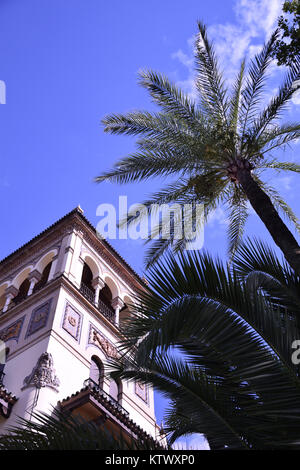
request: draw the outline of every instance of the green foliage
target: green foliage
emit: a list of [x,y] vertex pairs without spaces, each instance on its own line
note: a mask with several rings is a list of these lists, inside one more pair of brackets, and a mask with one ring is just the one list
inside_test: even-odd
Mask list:
[[[263,48],[247,66],[244,60],[231,90],[227,88],[212,43],[208,38],[205,26],[199,21],[195,47],[195,77],[196,101],[161,74],[145,70],[140,73],[140,85],[146,89],[160,110],[152,113],[141,111],[110,115],[103,119],[104,132],[137,136],[137,152],[121,159],[113,169],[96,178],[96,182],[109,181],[120,184],[143,181],[155,177],[173,177],[173,182],[148,199],[145,204],[150,211],[151,204],[173,203],[204,204],[205,222],[218,205],[225,205],[229,215],[229,252],[234,253],[241,240],[247,215],[247,199],[237,180],[233,178],[229,170],[237,160],[248,163],[257,182],[264,191],[265,187],[260,177],[263,170],[274,169],[281,171],[298,171],[298,166],[292,163],[280,163],[272,158],[272,165],[268,154],[278,148],[283,148],[300,138],[300,125],[296,123],[278,124],[278,120],[293,96],[300,87],[300,60],[295,59],[276,95],[272,97],[267,105],[262,110],[262,99],[268,72],[280,33],[276,30]],[[186,247],[186,240],[179,241],[173,235],[169,240],[155,240],[147,253],[147,261],[150,266],[170,245],[177,251]],[[272,187],[268,193],[274,205],[298,228],[298,222],[292,211]],[[127,223],[134,223],[131,217]],[[154,229],[159,234],[159,226]]]
[[291,0],[289,1],[285,1],[283,5],[283,12],[286,15],[281,15],[278,20],[278,27],[281,32],[281,36],[276,43],[273,55],[277,60],[277,64],[291,66],[298,57],[299,59],[300,49],[300,30],[299,26],[300,22],[300,4],[299,0]]
[[299,367],[291,361],[293,341],[299,338],[300,302],[300,280],[286,263],[264,244],[257,241],[250,241],[240,246],[231,266],[224,265],[207,254],[196,252],[166,256],[147,272],[150,290],[140,294],[140,303],[134,308],[136,314],[124,328],[127,338],[119,346],[131,355],[125,362],[110,362],[112,376],[151,384],[171,401],[166,416],[165,428],[171,443],[180,436],[195,433],[204,433],[213,448],[245,449],[299,449],[300,417],[300,386]]
[[152,450],[151,444],[135,442],[133,439],[130,444],[123,439],[122,435],[114,435],[102,426],[97,425],[89,420],[89,422],[79,416],[73,416],[54,409],[52,415],[48,415],[44,413],[34,413],[32,421],[20,417],[18,425],[8,430],[7,434],[0,436],[0,450],[115,450]]

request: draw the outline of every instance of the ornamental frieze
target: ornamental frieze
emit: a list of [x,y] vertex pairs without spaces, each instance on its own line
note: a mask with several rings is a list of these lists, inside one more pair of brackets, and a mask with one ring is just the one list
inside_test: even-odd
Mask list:
[[112,358],[118,358],[119,354],[117,348],[98,330],[91,323],[90,325],[89,336],[88,340],[88,344],[92,344],[94,345],[103,351],[107,357]]

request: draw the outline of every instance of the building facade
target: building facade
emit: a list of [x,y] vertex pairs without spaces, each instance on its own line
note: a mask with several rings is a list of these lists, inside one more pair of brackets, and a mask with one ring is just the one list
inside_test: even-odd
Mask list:
[[40,411],[51,413],[55,406],[103,424],[113,431],[121,432],[126,438],[162,442],[162,436],[155,419],[153,390],[148,386],[135,382],[110,380],[105,372],[105,362],[111,358],[118,358],[118,343],[121,338],[120,324],[131,315],[129,306],[134,302],[137,289],[145,288],[144,282],[108,243],[98,237],[96,231],[83,215],[83,211],[78,207],[19,249],[0,262],[0,338],[4,343],[6,351],[5,364],[0,364],[0,434],[15,424],[18,416],[30,418],[33,412]]

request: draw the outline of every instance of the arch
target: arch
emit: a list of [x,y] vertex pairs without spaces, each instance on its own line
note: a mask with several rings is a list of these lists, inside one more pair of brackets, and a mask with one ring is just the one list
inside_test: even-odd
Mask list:
[[19,287],[19,289],[18,293],[12,300],[13,303],[15,304],[19,302],[27,297],[30,286],[30,282],[28,278],[26,278],[21,284]]
[[101,388],[103,388],[104,374],[104,367],[102,362],[98,356],[94,355],[91,358],[91,360],[89,376],[90,379]]
[[109,390],[109,394],[116,402],[120,402],[122,395],[122,383],[118,380],[111,379],[110,382]]
[[15,276],[14,280],[12,281],[12,285],[18,289],[26,278],[28,277],[29,273],[33,270],[33,266],[31,265],[22,270],[19,274]]
[[119,314],[119,318],[120,326],[125,326],[128,321],[130,321],[131,316],[132,318],[131,305],[135,303],[134,302],[132,298],[127,294],[126,293],[123,297],[124,307],[120,310]]
[[81,257],[86,264],[88,265],[92,272],[94,278],[101,275],[101,270],[98,261],[89,253],[83,253],[81,256]]
[[105,284],[105,285],[100,291],[99,296],[99,300],[103,302],[105,305],[113,310],[112,307],[111,303],[112,303],[113,296],[111,291],[107,284]]
[[44,255],[36,264],[34,268],[36,270],[42,273],[45,268],[49,263],[53,261],[53,258],[57,255],[58,251],[57,249],[54,249]]
[[2,296],[5,292],[6,288],[10,285],[9,284],[8,282],[4,282],[4,283],[0,285],[0,296]]
[[48,282],[48,280],[52,264],[52,260],[48,262],[48,263],[43,269],[40,281],[35,284],[33,291],[34,292],[38,291],[41,288]]
[[123,302],[129,306],[129,307],[135,303],[133,298],[128,294],[123,294],[122,297]]
[[6,300],[6,298],[5,291],[9,284],[7,283],[9,282],[4,282],[6,283],[1,284],[0,289],[0,311],[2,310],[5,304]]
[[120,296],[120,290],[117,283],[107,274],[104,274],[103,277],[102,277],[105,282],[109,288],[112,294],[112,298],[114,298],[118,296]]
[[86,298],[92,302],[94,301],[95,295],[95,290],[93,286],[93,275],[92,271],[87,263],[84,263],[82,271],[80,287],[80,289],[83,294]]

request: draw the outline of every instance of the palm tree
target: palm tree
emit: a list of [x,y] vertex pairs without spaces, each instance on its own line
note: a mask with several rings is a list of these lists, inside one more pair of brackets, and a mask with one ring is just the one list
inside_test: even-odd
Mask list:
[[34,421],[28,420],[20,417],[18,425],[8,430],[7,434],[0,436],[0,450],[112,450],[116,451],[121,450],[149,450],[154,449],[153,444],[145,442],[141,443],[133,440],[129,443],[120,435],[115,435],[107,429],[100,426],[90,421],[86,421],[83,417],[66,414],[54,408],[52,415],[37,412],[33,414]]
[[[152,204],[187,203],[193,208],[196,203],[203,203],[205,219],[220,204],[225,204],[229,214],[229,248],[231,253],[235,251],[241,239],[248,213],[247,200],[261,219],[290,265],[300,274],[300,248],[295,238],[278,214],[279,209],[299,229],[297,217],[275,189],[261,180],[261,172],[267,169],[300,172],[300,166],[294,163],[278,161],[270,156],[271,151],[285,146],[300,138],[300,123],[279,124],[278,119],[296,91],[300,88],[300,62],[299,57],[290,68],[278,92],[264,109],[259,108],[278,33],[274,32],[269,40],[250,63],[247,76],[245,73],[245,61],[243,61],[231,92],[226,88],[224,79],[220,71],[212,43],[208,39],[205,26],[198,22],[199,31],[195,44],[195,86],[199,98],[197,103],[161,74],[144,70],[140,74],[140,84],[147,89],[155,103],[161,108],[160,112],[130,112],[126,114],[113,114],[103,119],[105,133],[139,136],[137,143],[138,151],[120,160],[113,169],[97,177],[96,182],[107,181],[121,183],[136,182],[157,176],[175,176],[175,180],[142,204],[149,208]],[[158,239],[152,244],[146,259],[150,265],[170,244],[176,249],[184,247],[187,240],[177,241],[172,235],[170,240]],[[192,209],[186,217],[192,218]]]
[[171,253],[151,268],[148,276],[150,291],[140,294],[140,303],[135,308],[136,315],[125,327],[127,338],[121,345],[128,359],[118,363],[110,362],[113,377],[150,383],[171,401],[167,411],[165,430],[168,434],[170,445],[181,436],[193,433],[204,433],[213,449],[300,449],[300,383],[299,366],[292,361],[293,342],[299,338],[300,302],[299,279],[284,260],[277,259],[274,253],[264,243],[251,242],[239,248],[235,264],[230,267],[204,253],[188,252],[175,255]]

